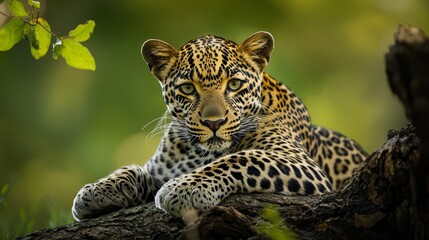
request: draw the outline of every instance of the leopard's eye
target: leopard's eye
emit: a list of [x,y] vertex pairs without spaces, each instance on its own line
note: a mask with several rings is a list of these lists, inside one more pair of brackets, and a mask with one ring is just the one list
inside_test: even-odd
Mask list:
[[228,86],[227,87],[229,91],[238,91],[243,85],[244,81],[237,79],[233,79],[228,82]]
[[179,91],[184,94],[187,95],[191,95],[195,94],[195,86],[194,88],[193,84],[189,83],[185,83],[179,86]]

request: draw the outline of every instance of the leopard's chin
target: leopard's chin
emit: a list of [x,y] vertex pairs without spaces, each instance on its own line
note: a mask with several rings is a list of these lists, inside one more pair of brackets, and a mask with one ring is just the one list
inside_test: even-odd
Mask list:
[[206,150],[213,151],[224,151],[232,146],[232,141],[225,140],[215,136],[206,141],[202,142],[199,142],[199,146],[204,149]]

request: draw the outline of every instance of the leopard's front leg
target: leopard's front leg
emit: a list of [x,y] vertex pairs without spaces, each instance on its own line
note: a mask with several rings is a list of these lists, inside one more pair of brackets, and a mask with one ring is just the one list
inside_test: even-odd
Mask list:
[[279,193],[289,195],[302,195],[321,194],[332,190],[332,186],[326,175],[318,165],[303,152],[299,154],[276,153],[272,151],[256,150],[247,150],[223,157],[206,166],[199,168],[192,172],[173,179],[164,184],[157,193],[155,199],[156,206],[176,216],[182,216],[191,210],[198,210],[205,211],[215,206],[232,193],[243,192],[268,192]]
[[123,208],[134,206],[148,201],[152,201],[156,191],[156,189],[153,178],[144,167],[134,165],[130,165],[117,170],[108,176],[97,181],[97,182],[85,185],[77,194],[73,202],[72,213],[74,218],[78,221],[88,218],[91,218]]

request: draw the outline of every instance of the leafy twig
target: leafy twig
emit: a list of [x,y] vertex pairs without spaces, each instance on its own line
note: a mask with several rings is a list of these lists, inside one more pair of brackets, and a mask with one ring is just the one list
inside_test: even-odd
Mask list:
[[25,38],[29,39],[31,52],[34,58],[38,59],[46,55],[52,40],[50,39],[55,38],[55,42],[52,49],[53,53],[53,57],[56,61],[60,55],[64,58],[67,64],[75,68],[81,69],[92,70],[96,68],[94,59],[88,49],[80,43],[89,39],[95,26],[95,22],[91,20],[84,24],[78,25],[74,30],[70,31],[68,36],[60,36],[52,31],[48,22],[43,18],[39,16],[38,8],[40,8],[40,3],[35,1],[29,0],[28,3],[31,7],[31,11],[27,12],[22,3],[17,0],[9,0],[9,7],[12,15],[0,11],[1,16],[2,15],[12,19],[0,29],[0,51],[6,51],[10,49]]

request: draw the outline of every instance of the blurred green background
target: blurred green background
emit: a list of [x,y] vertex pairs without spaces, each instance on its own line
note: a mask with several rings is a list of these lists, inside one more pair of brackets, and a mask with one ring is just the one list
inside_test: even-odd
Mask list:
[[[165,109],[158,82],[149,72],[140,55],[141,43],[150,38],[163,39],[178,48],[191,39],[207,34],[213,34],[239,42],[256,31],[263,30],[271,32],[277,41],[267,72],[293,89],[308,107],[314,123],[336,129],[360,142],[369,153],[385,142],[388,129],[402,127],[406,121],[402,107],[390,92],[384,71],[384,54],[393,42],[393,35],[399,23],[410,23],[429,31],[429,2],[424,0],[352,0],[346,1],[304,0],[230,1],[226,0],[204,1],[197,0],[175,1],[76,1],[42,1],[42,16],[49,21],[53,31],[65,35],[77,25],[91,19],[96,22],[94,34],[84,45],[89,48],[96,60],[97,70],[93,72],[72,69],[61,60],[55,61],[48,55],[37,62],[31,57],[27,40],[22,42],[9,51],[0,54],[0,238],[16,237],[27,232],[72,221],[70,210],[74,196],[85,183],[92,182],[121,166],[134,163],[143,164],[155,151],[160,135],[150,139],[146,136],[156,124],[145,125],[162,115]],[[1,17],[0,26],[7,20]],[[5,2],[0,7],[5,11]]]

